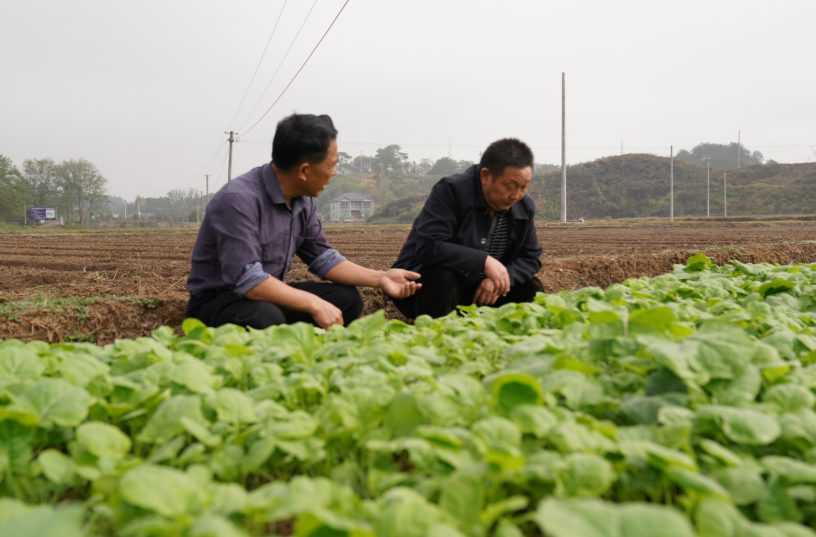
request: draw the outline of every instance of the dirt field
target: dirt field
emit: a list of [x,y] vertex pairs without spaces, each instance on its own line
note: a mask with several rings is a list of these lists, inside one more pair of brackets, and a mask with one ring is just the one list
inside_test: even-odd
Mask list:
[[[11,318],[0,316],[0,339],[9,337],[56,340],[73,333],[104,343],[118,337],[147,334],[159,324],[177,325],[182,321],[187,297],[184,287],[196,231],[124,231],[0,233],[0,303],[25,301],[27,309]],[[732,258],[756,262],[816,262],[816,221],[767,222],[689,221],[685,222],[606,222],[575,224],[538,224],[538,236],[544,250],[541,276],[548,293],[591,285],[604,287],[627,278],[664,273],[691,253],[705,251],[722,263]],[[346,258],[372,269],[386,269],[393,263],[408,233],[409,227],[357,227],[326,227],[327,238]],[[363,290],[368,313],[385,306],[388,316],[399,316],[377,290]],[[67,297],[137,297],[131,301],[91,301],[78,307],[61,305]],[[288,280],[314,279],[303,264],[296,260]]]

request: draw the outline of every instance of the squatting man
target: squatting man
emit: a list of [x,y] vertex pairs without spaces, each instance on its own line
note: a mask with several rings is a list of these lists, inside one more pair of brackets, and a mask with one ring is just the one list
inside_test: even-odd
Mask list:
[[[279,122],[273,139],[272,162],[256,168],[228,183],[211,199],[194,248],[187,287],[191,294],[186,314],[214,328],[229,323],[258,329],[304,321],[326,329],[333,324],[346,325],[358,317],[364,305],[356,286],[381,287],[403,314],[412,318],[425,313],[437,317],[450,313],[458,304],[499,305],[530,300],[544,287],[533,275],[539,270],[541,249],[535,235],[533,202],[524,196],[532,175],[533,157],[529,147],[515,139],[499,140],[486,149],[479,165],[470,167],[464,174],[444,178],[434,187],[393,268],[384,272],[367,269],[345,259],[327,242],[312,198],[318,196],[337,172],[337,131],[328,115],[293,114]],[[314,274],[327,282],[284,283],[296,253]]]
[[541,267],[540,258],[542,251],[537,238],[535,224],[535,205],[526,193],[532,178],[534,158],[529,146],[516,139],[510,138],[493,142],[483,153],[479,164],[471,166],[463,173],[444,178],[435,185],[420,214],[416,219],[394,266],[423,274],[417,281],[423,286],[410,295],[393,298],[393,302],[404,315],[411,318],[424,314],[436,317],[447,315],[459,305],[477,304],[497,307],[509,303],[530,302],[544,287],[535,275]]
[[[258,329],[303,321],[324,328],[337,324],[346,325],[359,316],[364,304],[355,286],[378,287],[392,298],[405,299],[422,287],[414,281],[421,276],[409,270],[393,269],[383,272],[367,269],[347,260],[328,244],[313,201],[337,173],[337,132],[329,116],[293,114],[279,122],[273,139],[272,162],[256,168],[230,182],[218,192],[210,202],[193,250],[192,265],[186,288],[192,293],[186,314],[214,328],[229,323]],[[332,283],[314,282],[284,283],[295,253],[304,261],[312,273]]]

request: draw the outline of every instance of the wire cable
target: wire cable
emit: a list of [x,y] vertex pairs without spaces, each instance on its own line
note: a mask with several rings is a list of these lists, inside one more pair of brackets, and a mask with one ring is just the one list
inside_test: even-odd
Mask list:
[[217,187],[220,183],[220,182],[226,162],[227,161],[228,153],[224,155],[224,160],[222,161],[222,165],[219,171],[218,178],[214,186],[213,187],[213,192],[217,192]]
[[199,171],[193,178],[188,185],[187,188],[191,188],[190,187],[196,179],[200,178],[201,174],[207,167],[216,157],[221,150],[226,144],[228,142],[224,141],[221,145],[220,143],[218,150],[216,152]]
[[299,35],[309,18],[318,0],[315,0],[290,45],[272,76],[269,82],[256,103],[243,122],[237,130],[239,133],[243,127],[247,122],[258,105],[262,100],[265,94],[271,85],[284,62],[295,43]]
[[303,69],[331,29],[339,17],[350,0],[346,0],[337,15],[332,22],[317,44],[296,73],[287,85],[263,115],[258,119],[259,120],[242,134],[246,134],[256,127],[275,105],[285,93]]
[[237,115],[246,98],[259,69],[263,59],[274,36],[277,27],[288,0],[284,0],[283,6],[278,16],[268,41],[261,56],[247,88],[232,119],[230,120],[229,124],[231,126]]

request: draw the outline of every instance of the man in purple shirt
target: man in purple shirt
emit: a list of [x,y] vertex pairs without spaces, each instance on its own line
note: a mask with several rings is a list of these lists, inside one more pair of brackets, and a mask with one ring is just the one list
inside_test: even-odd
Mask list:
[[[394,298],[410,297],[421,285],[413,281],[421,276],[417,273],[395,268],[384,272],[366,269],[347,260],[328,244],[312,198],[317,196],[337,173],[337,131],[328,115],[293,114],[279,122],[273,141],[272,162],[252,170],[228,183],[210,201],[192,254],[192,266],[187,285],[191,295],[186,314],[214,327],[229,323],[257,329],[303,321],[325,328],[335,324],[346,325],[359,316],[364,306],[356,286],[378,287]],[[298,255],[315,275],[334,283],[310,282],[284,283],[294,254]]]

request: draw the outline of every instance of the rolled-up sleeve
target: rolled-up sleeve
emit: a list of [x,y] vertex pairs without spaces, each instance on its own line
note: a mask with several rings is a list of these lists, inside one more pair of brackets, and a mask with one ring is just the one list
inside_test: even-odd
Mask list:
[[211,228],[215,236],[222,278],[225,284],[235,286],[243,274],[247,265],[261,261],[261,247],[258,224],[259,220],[259,209],[258,202],[240,194],[225,194],[221,202],[211,209]]
[[268,273],[264,272],[262,265],[259,261],[246,265],[246,266],[241,276],[237,282],[233,291],[240,297],[243,298],[246,293],[267,279],[271,277]]
[[304,209],[306,213],[306,220],[299,246],[296,253],[308,267],[309,271],[323,279],[328,272],[339,263],[346,260],[337,250],[333,249],[326,239],[313,202],[309,202]]

